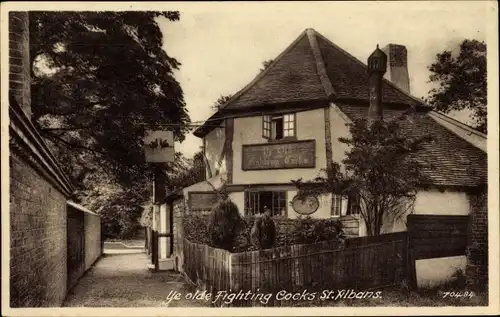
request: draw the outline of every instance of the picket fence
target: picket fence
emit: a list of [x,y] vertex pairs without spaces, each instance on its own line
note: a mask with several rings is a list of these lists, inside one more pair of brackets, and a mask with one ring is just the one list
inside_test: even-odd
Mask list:
[[[276,294],[281,291],[286,291],[287,293],[345,289],[366,290],[376,289],[401,284],[408,266],[408,236],[406,232],[400,232],[371,237],[350,238],[343,243],[336,241],[327,241],[304,245],[293,245],[270,249],[238,253],[232,253],[206,245],[193,243],[186,239],[184,241],[184,271],[187,277],[201,289],[217,294],[218,291],[230,291],[234,293],[250,291],[254,294],[273,294],[270,302],[263,304],[258,297],[254,300],[234,300],[230,306],[290,306],[291,300],[276,300]],[[221,302],[216,302],[215,306],[222,306]]]

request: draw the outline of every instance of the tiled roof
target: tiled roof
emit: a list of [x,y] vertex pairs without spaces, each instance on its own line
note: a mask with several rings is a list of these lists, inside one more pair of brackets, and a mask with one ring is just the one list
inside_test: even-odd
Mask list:
[[[351,100],[369,100],[369,78],[366,65],[340,48],[318,33],[315,33],[324,63],[327,71],[328,77],[336,93],[336,100],[340,100],[344,99]],[[382,87],[382,100],[387,103],[393,103],[411,105],[417,105],[421,103],[414,98],[409,96],[401,91],[388,81],[384,80]]]
[[317,100],[318,99],[326,99],[325,91],[316,70],[316,63],[314,55],[307,36],[304,32],[282,55],[275,59],[273,63],[259,76],[232,99],[227,104],[226,109],[244,108],[254,106],[260,106],[264,104],[271,104],[287,102]]
[[[482,151],[448,130],[433,119],[425,112],[411,112],[405,120],[401,121],[401,126],[403,133],[409,137],[422,137],[428,135],[432,137],[432,141],[424,144],[422,149],[415,154],[417,161],[423,165],[424,173],[434,185],[459,186],[465,187],[483,185],[487,183],[487,155]],[[357,106],[342,104],[337,104],[342,111],[352,120],[367,117],[368,105],[362,106]],[[389,120],[402,115],[406,111],[390,109],[387,105],[384,109],[384,119]]]
[[[368,100],[368,83],[367,66],[336,45],[331,42],[313,29],[307,29],[274,60],[272,64],[245,87],[237,93],[224,106],[225,110],[248,108],[287,102],[308,101],[334,98],[336,100]],[[384,102],[412,105],[420,104],[418,100],[401,91],[388,81],[384,79],[382,91]],[[333,88],[333,94],[329,89]]]
[[[334,101],[349,118],[366,117],[369,99],[368,75],[366,65],[312,29],[307,29],[264,70],[250,83],[231,98],[211,119],[222,117],[226,115],[225,111],[249,109],[277,104],[322,100]],[[416,109],[402,127],[409,136],[430,134],[434,141],[425,146],[423,150],[418,153],[417,158],[425,167],[425,173],[434,185],[465,186],[475,186],[487,183],[487,163],[486,154],[448,130],[432,119],[423,109],[428,108],[418,99],[404,92],[388,81],[384,79],[382,90],[382,99],[385,105],[384,118],[390,118],[400,114],[407,109]],[[209,131],[210,127],[202,126],[194,134],[200,137]]]

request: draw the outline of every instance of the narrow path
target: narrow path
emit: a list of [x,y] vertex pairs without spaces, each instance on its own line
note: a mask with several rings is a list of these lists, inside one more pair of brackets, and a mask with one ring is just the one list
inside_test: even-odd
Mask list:
[[[150,272],[147,268],[149,260],[145,253],[123,253],[106,254],[83,276],[79,282],[68,294],[64,307],[168,307],[182,306],[186,307],[203,306],[209,306],[207,302],[194,300],[188,300],[184,298],[187,293],[195,293],[195,288],[186,282],[181,274],[173,272]],[[168,301],[168,295],[172,296],[175,290],[181,294],[181,299]]]

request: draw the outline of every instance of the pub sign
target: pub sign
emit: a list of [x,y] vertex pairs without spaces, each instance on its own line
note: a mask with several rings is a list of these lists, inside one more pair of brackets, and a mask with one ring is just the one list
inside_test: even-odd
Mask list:
[[145,158],[146,162],[153,163],[162,163],[173,162],[175,157],[174,142],[174,138],[173,131],[157,130],[159,131],[146,131],[144,139],[144,148]]

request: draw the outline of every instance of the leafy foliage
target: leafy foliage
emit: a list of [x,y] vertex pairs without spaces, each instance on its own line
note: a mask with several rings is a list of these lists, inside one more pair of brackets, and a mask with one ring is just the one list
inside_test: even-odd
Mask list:
[[66,173],[77,188],[74,199],[102,215],[110,235],[120,237],[130,236],[138,225],[144,205],[151,196],[151,172],[143,157],[142,138],[146,130],[163,129],[165,124],[177,124],[172,128],[177,141],[182,141],[188,129],[183,124],[190,122],[183,97],[183,92],[173,73],[181,64],[166,53],[163,43],[163,36],[157,21],[163,19],[178,21],[180,17],[179,12],[125,11],[115,12],[69,11],[30,11],[30,54],[32,69],[32,100],[33,120]]
[[325,219],[321,221],[318,221],[308,216],[304,217],[300,217],[299,220],[293,223],[293,232],[295,232],[294,239],[293,241],[297,243],[308,244],[314,243],[327,240],[332,240],[343,237],[343,233],[341,224],[338,220],[332,219]]
[[230,251],[232,251],[235,238],[238,236],[239,232],[242,228],[243,223],[237,207],[228,197],[227,199],[220,200],[212,210],[209,225],[209,230],[211,245],[215,247]]
[[[71,176],[75,185],[83,186],[75,172],[94,172],[95,165],[102,167],[108,175],[127,185],[144,175],[147,166],[144,162],[142,147],[142,138],[146,129],[159,129],[166,123],[190,123],[181,88],[172,73],[181,64],[164,51],[162,33],[157,23],[157,19],[179,20],[179,12],[152,12],[144,11],[98,12],[30,11],[30,54],[32,61],[32,97],[33,119],[39,126],[43,136],[59,149],[60,160],[66,173]],[[173,128],[177,140],[182,141],[188,128],[179,125]]]
[[476,123],[476,128],[483,132],[487,131],[487,56],[486,43],[475,40],[470,40],[466,39],[460,45],[460,51],[458,56],[454,56],[451,51],[445,51],[436,55],[436,60],[428,67],[431,72],[430,78],[430,82],[439,84],[439,87],[429,91],[429,95],[426,102],[433,106],[439,111],[448,112],[452,110],[460,110],[467,109],[471,111]]
[[359,212],[366,223],[368,235],[379,235],[384,221],[387,217],[396,219],[412,209],[418,186],[426,183],[427,179],[423,176],[422,171],[423,166],[413,158],[413,154],[420,150],[421,146],[431,139],[427,136],[418,138],[412,138],[403,134],[399,125],[399,120],[404,120],[403,117],[389,122],[375,121],[370,125],[366,119],[357,120],[349,124],[350,138],[339,138],[340,142],[349,145],[349,149],[343,162],[346,170],[342,170],[338,163],[334,163],[326,169],[322,171],[324,175],[309,181],[295,180],[293,182],[299,190],[299,197],[310,195],[334,194],[346,196],[357,196],[359,200]]
[[188,158],[184,157],[181,153],[176,153],[176,158],[173,166],[167,173],[168,180],[167,189],[169,192],[173,192],[205,180],[205,162],[202,151],[199,151],[194,154],[193,158]]
[[263,68],[260,69],[261,72],[268,68],[273,62],[275,60],[271,59],[269,60],[267,60],[262,63],[263,67]]
[[[276,227],[276,238],[273,247],[279,247],[297,244],[306,244],[323,241],[342,239],[343,237],[342,225],[338,220],[332,219],[316,219],[309,217],[300,217],[295,219],[291,219],[282,217],[272,217]],[[209,228],[208,223],[210,218],[210,214],[190,213],[188,217],[184,217],[183,222],[185,237],[190,241],[197,243],[211,245]],[[241,252],[252,251],[260,249],[251,243],[250,238],[250,232],[255,222],[255,216],[243,217],[243,226],[238,235],[234,238],[231,252]]]
[[212,106],[211,108],[215,111],[217,111],[229,101],[232,97],[232,95],[221,95],[217,100]]
[[190,215],[183,218],[184,237],[190,241],[197,243],[211,245],[211,241],[209,231],[209,227],[210,215],[196,212],[188,214]]

